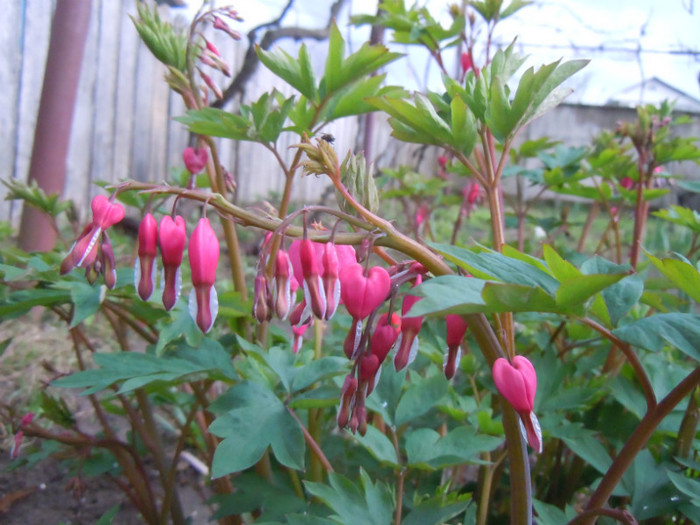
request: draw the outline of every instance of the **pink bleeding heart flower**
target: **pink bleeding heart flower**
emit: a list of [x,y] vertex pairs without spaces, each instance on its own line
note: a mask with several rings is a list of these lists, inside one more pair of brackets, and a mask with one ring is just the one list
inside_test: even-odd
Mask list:
[[379,318],[370,342],[370,350],[372,354],[377,356],[379,363],[382,364],[386,357],[393,347],[397,340],[401,332],[401,319],[396,313],[392,313],[390,318],[388,313],[383,313]]
[[461,356],[461,346],[468,327],[462,316],[455,314],[447,314],[446,319],[447,334],[446,337],[448,348],[443,369],[447,379],[451,379],[454,375]]
[[[415,303],[422,298],[413,295],[405,294],[402,304],[401,333],[401,340],[398,349],[394,358],[394,364],[396,371],[400,371],[408,365],[415,359],[418,349],[418,340],[417,336],[421,328],[423,321],[423,317],[410,317],[406,315]],[[420,273],[416,278],[414,286],[418,285],[423,281]]]
[[338,256],[338,252],[334,243],[329,242],[325,244],[322,258],[322,280],[324,289],[326,304],[326,311],[324,317],[325,321],[331,319],[335,313],[340,302],[341,290],[341,283],[339,277],[340,263]]
[[532,448],[539,453],[542,449],[542,438],[538,420],[533,411],[537,385],[537,380],[535,368],[528,359],[522,356],[515,356],[511,364],[506,358],[498,358],[495,362],[492,370],[494,382],[500,393],[518,414],[524,427],[527,440]]
[[293,270],[291,261],[287,252],[279,248],[276,254],[274,273],[273,290],[272,294],[275,313],[279,319],[284,320],[287,318],[293,306],[292,295],[292,276]]
[[466,72],[467,71],[471,70],[474,66],[472,58],[470,53],[468,52],[463,52],[461,56],[461,60],[462,70]]
[[199,148],[187,147],[183,153],[183,159],[186,169],[192,174],[197,174],[203,171],[208,161],[208,150],[205,148]]
[[358,262],[345,268],[340,272],[341,292],[341,297],[346,308],[352,317],[356,319],[363,319],[367,317],[383,303],[389,293],[391,285],[391,279],[387,271],[382,267],[374,266],[365,274],[363,266]]
[[139,227],[138,238],[138,256],[135,262],[134,273],[134,284],[141,299],[147,302],[153,293],[156,273],[156,266],[155,262],[158,252],[158,226],[156,221],[151,213],[147,213],[141,222]]
[[475,204],[482,196],[482,190],[480,186],[477,182],[473,182],[469,188],[466,198],[467,198],[467,202],[471,205]]
[[366,386],[366,395],[369,395],[373,390],[377,382],[378,378],[377,374],[381,365],[377,355],[373,354],[366,354],[361,359],[359,365],[359,380],[361,387]]
[[182,281],[180,268],[187,239],[185,220],[180,216],[173,217],[165,216],[161,219],[158,233],[163,271],[161,280],[163,305],[167,311],[171,310],[179,299]]
[[219,241],[207,218],[201,218],[189,241],[189,259],[193,289],[190,295],[189,305],[190,313],[201,331],[205,333],[211,329],[218,312],[218,298],[214,286],[216,278],[216,273],[220,251]]
[[310,325],[310,323],[307,323],[300,326],[292,326],[292,330],[294,338],[293,341],[292,350],[294,354],[298,353],[301,347],[303,339],[304,334]]
[[93,216],[92,221],[82,232],[61,265],[61,274],[67,273],[76,267],[86,268],[92,266],[97,259],[99,246],[98,241],[102,233],[110,227],[124,219],[125,213],[124,207],[120,204],[111,202],[103,195],[98,195],[92,200],[91,207]]
[[620,185],[624,188],[628,190],[632,189],[633,188],[635,184],[634,180],[629,177],[625,176],[620,182]]
[[444,155],[440,155],[437,159],[438,163],[441,168],[445,168],[446,165],[448,161],[448,157]]
[[312,241],[307,239],[301,241],[299,252],[303,282],[304,295],[307,303],[316,317],[320,319],[324,318],[326,311],[326,297],[324,291],[318,252],[316,250]]

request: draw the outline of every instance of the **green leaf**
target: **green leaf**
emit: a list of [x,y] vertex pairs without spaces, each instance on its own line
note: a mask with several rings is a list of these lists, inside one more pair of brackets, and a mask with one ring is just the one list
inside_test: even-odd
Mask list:
[[476,429],[468,426],[461,426],[452,430],[442,438],[435,430],[427,428],[420,428],[406,433],[405,440],[405,447],[408,464],[414,468],[419,468],[427,471],[468,462],[478,462],[478,456],[481,452],[492,451],[503,443],[502,438],[477,433]]
[[300,470],[304,468],[304,457],[305,447],[302,431],[282,403],[271,390],[258,383],[244,381],[235,385],[225,394],[227,402],[232,403],[235,407],[220,416],[211,424],[209,430],[215,435],[224,438],[215,451],[212,467],[212,477],[216,478],[247,469],[256,463],[262,456],[267,447],[271,446],[277,460],[287,467]]
[[203,135],[214,136],[246,141],[253,140],[248,133],[251,127],[251,123],[245,116],[233,114],[223,110],[215,108],[205,108],[197,110],[189,110],[185,116],[175,117],[175,120],[188,126],[190,132]]
[[461,98],[457,96],[453,98],[450,106],[451,112],[452,143],[457,151],[461,152],[467,157],[470,155],[476,143],[477,137],[477,130],[476,121],[473,115]]
[[382,482],[373,483],[367,473],[361,468],[360,473],[362,488],[347,478],[335,472],[330,472],[328,478],[330,485],[308,481],[304,482],[306,489],[314,496],[320,499],[335,513],[335,517],[340,523],[349,524],[360,523],[368,525],[386,525],[391,522],[394,508],[394,497],[390,488]]
[[341,34],[335,22],[331,24],[329,35],[329,40],[327,56],[325,67],[323,82],[326,94],[331,93],[343,85],[344,81],[343,74],[343,61],[345,53],[345,43]]
[[406,518],[402,520],[402,525],[441,525],[445,523],[449,520],[463,513],[472,500],[471,494],[461,494],[454,498],[450,497],[446,502],[443,495],[437,496],[428,500],[424,500],[414,506]]
[[298,59],[295,59],[280,47],[277,47],[270,51],[263,50],[260,46],[256,46],[256,51],[261,62],[271,71],[300,92],[306,99],[316,103],[318,102],[318,96],[315,79],[309,54],[306,45],[302,44],[299,51]]
[[574,266],[569,262],[565,260],[548,244],[543,244],[543,255],[549,269],[556,279],[563,283],[577,278],[581,276],[581,271]]
[[535,265],[525,261],[506,256],[490,250],[485,250],[479,253],[455,246],[444,244],[434,243],[430,246],[447,259],[468,271],[476,277],[487,279],[492,278],[508,283],[540,287],[549,294],[554,294],[559,285],[556,279]]
[[384,465],[389,465],[393,467],[398,467],[399,463],[394,446],[387,436],[371,425],[368,425],[365,437],[358,434],[354,436],[356,440],[370,452],[378,461]]
[[448,389],[448,382],[444,375],[440,373],[424,379],[416,379],[414,375],[414,381],[407,383],[408,387],[401,397],[396,409],[395,422],[396,426],[400,426],[425,414],[441,401],[447,395]]
[[691,502],[696,506],[700,506],[700,481],[686,476],[681,473],[666,469],[666,473],[673,484],[680,492],[691,498]]
[[655,352],[662,351],[667,344],[677,348],[693,359],[700,360],[700,350],[697,344],[700,339],[700,315],[679,313],[670,313],[668,314],[658,314],[635,321],[618,328],[613,331],[616,336],[633,345]]
[[628,274],[605,274],[583,275],[563,283],[559,287],[555,295],[557,304],[564,306],[571,306],[583,303],[589,298],[623,279]]
[[576,424],[566,424],[565,426],[557,427],[549,430],[552,436],[562,439],[571,450],[589,464],[601,473],[605,474],[609,468],[612,462],[608,453],[592,431],[587,430]]
[[669,258],[661,259],[655,257],[649,253],[645,252],[647,256],[658,270],[680,289],[691,297],[695,302],[700,303],[700,272],[692,265],[684,261]]
[[5,319],[10,319],[23,315],[36,306],[50,306],[69,302],[70,296],[67,290],[60,289],[56,289],[36,288],[38,289],[20,290],[10,293],[7,297],[0,300],[0,318]]
[[81,282],[70,282],[70,288],[71,300],[74,306],[73,315],[71,320],[70,327],[73,328],[86,319],[96,313],[99,309],[105,297],[107,288],[103,285],[94,286]]
[[533,499],[533,506],[537,516],[537,521],[538,525],[560,525],[568,522],[577,516],[576,510],[567,505],[567,511],[566,513],[557,507],[536,499]]
[[405,371],[396,372],[393,366],[383,367],[380,379],[373,393],[366,400],[366,405],[367,409],[378,413],[390,426],[395,427],[395,412],[398,401],[401,395],[406,373]]

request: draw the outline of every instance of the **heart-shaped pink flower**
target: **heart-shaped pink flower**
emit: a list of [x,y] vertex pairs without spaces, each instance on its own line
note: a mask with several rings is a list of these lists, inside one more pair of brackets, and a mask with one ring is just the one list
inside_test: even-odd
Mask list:
[[503,396],[519,414],[527,413],[533,410],[537,384],[537,379],[535,369],[529,360],[522,356],[516,356],[513,360],[512,365],[506,358],[500,358],[495,361],[493,368],[493,374],[494,382],[499,391]]
[[533,449],[540,452],[542,448],[541,431],[536,417],[533,412],[537,385],[536,372],[531,362],[523,356],[515,356],[512,361],[512,365],[506,358],[499,358],[495,361],[492,371],[495,384],[501,394],[520,416],[528,442]]
[[384,268],[377,266],[370,268],[366,276],[362,264],[356,263],[342,269],[339,276],[341,284],[341,298],[351,316],[356,319],[364,319],[384,301],[389,293],[391,285],[391,279],[388,273]]
[[187,147],[183,153],[183,160],[188,171],[193,174],[201,173],[205,167],[208,160],[208,150],[204,148],[197,148]]

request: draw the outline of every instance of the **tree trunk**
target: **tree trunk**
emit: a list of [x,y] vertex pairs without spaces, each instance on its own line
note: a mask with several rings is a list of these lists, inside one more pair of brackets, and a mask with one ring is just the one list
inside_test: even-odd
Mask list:
[[[35,181],[47,194],[63,192],[66,176],[66,164],[71,129],[83,55],[90,17],[91,0],[57,0],[52,24],[49,48],[28,176],[29,182]],[[30,206],[24,206],[20,223],[19,246],[26,251],[48,251],[55,246],[56,234],[51,223],[51,218],[41,211]]]

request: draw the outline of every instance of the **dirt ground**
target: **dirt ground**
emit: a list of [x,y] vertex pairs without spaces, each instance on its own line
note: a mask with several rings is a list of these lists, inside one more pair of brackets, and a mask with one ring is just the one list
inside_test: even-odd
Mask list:
[[[76,369],[67,330],[53,319],[31,314],[21,319],[0,322],[0,343],[8,339],[12,340],[0,357],[0,404],[3,408],[0,419],[0,525],[93,525],[112,508],[119,504],[119,511],[111,522],[115,525],[128,525],[144,523],[141,517],[118,487],[105,476],[76,478],[64,461],[52,458],[43,460],[32,468],[8,469],[11,465],[10,453],[13,441],[13,431],[7,418],[8,409],[22,415],[35,404],[38,393],[53,378],[44,365],[48,363],[57,371]],[[202,475],[183,462],[179,467],[178,481],[183,508],[193,525],[208,524],[211,512],[204,502],[207,497],[206,483]],[[67,398],[75,416],[81,423],[81,428],[89,428],[92,411],[85,399],[68,393]],[[25,438],[21,454],[27,454],[33,445],[32,441]],[[154,471],[154,486],[158,485]]]

